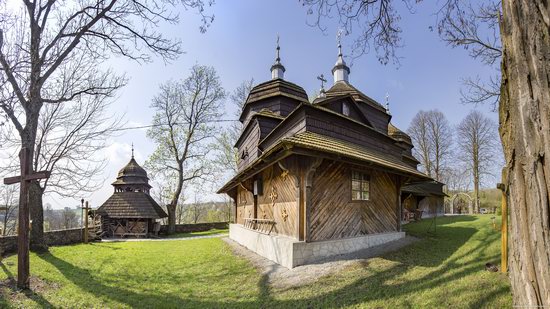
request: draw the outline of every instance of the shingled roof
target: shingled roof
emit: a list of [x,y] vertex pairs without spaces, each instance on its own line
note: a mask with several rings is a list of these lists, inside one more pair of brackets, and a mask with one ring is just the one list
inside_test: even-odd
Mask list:
[[443,192],[442,188],[444,184],[436,181],[427,181],[423,182],[410,183],[402,187],[402,192],[406,193],[410,193],[419,196],[448,196]]
[[341,81],[334,84],[331,88],[327,90],[325,94],[327,99],[334,97],[342,96],[347,95],[351,95],[355,100],[364,102],[377,109],[386,113],[386,109],[382,105],[359,90],[347,82]]
[[[391,157],[386,154],[371,150],[356,144],[335,138],[307,131],[305,131],[282,139],[265,151],[262,154],[255,162],[261,162],[272,154],[283,148],[287,148],[291,153],[296,148],[302,148],[336,155],[342,158],[347,158],[367,162],[412,176],[416,179],[423,180],[432,179],[414,168],[397,159]],[[240,179],[246,178],[251,173],[255,171],[255,165],[251,164],[236,175],[219,190],[218,193],[224,192],[236,186]]]
[[408,143],[408,144],[412,145],[412,141],[410,136],[396,127],[390,122],[388,125],[388,135],[395,139],[395,140]]
[[103,216],[114,218],[132,218],[157,219],[167,217],[166,213],[154,200],[154,199],[144,192],[115,192],[103,205],[98,208],[97,213]]
[[323,135],[306,131],[290,137],[284,138],[282,142],[309,149],[332,153],[342,156],[369,162],[388,168],[416,176],[423,178],[429,178],[414,168],[404,163],[385,154],[374,151],[353,143]]

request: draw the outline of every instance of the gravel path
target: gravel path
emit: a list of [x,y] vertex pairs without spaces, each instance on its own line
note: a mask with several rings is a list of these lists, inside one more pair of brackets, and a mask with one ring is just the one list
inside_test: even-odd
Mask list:
[[297,267],[289,269],[265,258],[247,249],[229,238],[223,238],[235,254],[249,260],[263,275],[267,276],[268,283],[272,286],[286,288],[309,284],[316,281],[320,278],[339,271],[350,266],[364,263],[365,260],[371,258],[390,252],[397,250],[419,240],[411,236],[407,236],[398,240],[345,255],[340,255],[320,261],[316,263]]

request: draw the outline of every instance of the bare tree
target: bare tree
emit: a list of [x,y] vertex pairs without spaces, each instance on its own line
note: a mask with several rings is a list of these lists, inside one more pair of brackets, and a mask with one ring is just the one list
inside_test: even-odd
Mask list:
[[46,204],[44,210],[44,220],[49,230],[56,230],[76,228],[80,226],[80,210],[77,208],[73,209],[69,207],[66,207],[62,209],[53,209],[50,204]]
[[468,169],[463,166],[459,164],[455,164],[444,170],[442,177],[442,182],[446,184],[446,188],[447,192],[464,192],[468,191],[468,188],[470,184]]
[[174,185],[170,190],[172,196],[168,205],[169,233],[173,233],[175,229],[176,217],[176,208],[179,202],[184,186],[198,179],[203,179],[213,173],[212,165],[207,157],[211,151],[215,150],[213,139],[220,130],[213,121],[217,120],[222,115],[221,108],[221,102],[225,98],[225,94],[215,70],[211,67],[196,65],[192,67],[190,76],[181,81],[170,81],[160,86],[160,92],[153,100],[152,106],[156,112],[153,118],[153,127],[147,131],[147,136],[156,143],[157,148],[145,164],[152,172],[153,176],[168,179],[175,179]]
[[453,142],[453,133],[450,125],[443,113],[437,110],[432,110],[428,111],[419,111],[412,120],[408,130],[415,147],[413,149],[415,156],[419,158],[426,174],[438,181],[442,181],[442,176],[443,172],[448,166],[450,159]]
[[0,215],[2,216],[2,236],[11,235],[16,234],[17,211],[19,203],[17,193],[19,189],[17,186],[0,186],[0,207],[4,208],[0,211]]
[[[124,79],[108,69],[104,69],[103,63],[113,55],[121,56],[140,62],[149,61],[152,55],[158,55],[167,60],[174,59],[180,52],[180,42],[168,39],[155,31],[161,22],[174,23],[178,22],[178,17],[171,14],[169,9],[173,2],[155,1],[144,2],[138,1],[121,1],[85,0],[69,4],[56,1],[30,1],[24,1],[15,9],[10,8],[3,1],[0,16],[1,25],[0,30],[0,108],[18,133],[20,140],[20,146],[30,150],[30,155],[25,163],[34,171],[37,156],[36,147],[39,120],[43,106],[47,104],[64,104],[68,102],[86,100],[90,98],[105,98],[112,97],[118,89],[124,85]],[[32,198],[40,195],[40,186],[32,183],[28,194],[31,213],[42,214],[40,199]],[[204,14],[204,4],[201,0],[180,0],[183,5],[197,9]],[[32,227],[33,231],[43,230],[42,220],[37,220]],[[41,239],[35,239],[35,245],[46,247]],[[211,20],[203,14],[203,20],[207,25]],[[28,198],[21,196],[20,200]]]
[[231,222],[232,218],[232,211],[234,203],[233,199],[226,195],[224,195],[224,198],[222,207],[223,217],[223,221],[230,222]]
[[193,203],[187,205],[187,212],[191,223],[196,224],[203,218],[206,212],[205,205],[198,200],[197,193],[195,193],[195,199]]
[[496,162],[495,157],[498,153],[497,149],[498,145],[497,128],[496,124],[490,119],[486,117],[481,112],[473,110],[461,122],[457,128],[459,152],[459,157],[471,173],[474,185],[474,207],[473,212],[479,213],[479,192],[484,176],[491,175],[493,168],[493,164]]
[[65,207],[64,209],[60,211],[61,215],[62,229],[69,229],[78,227],[79,223],[78,218],[78,216],[74,209],[68,208],[70,207]]
[[236,120],[239,118],[247,98],[254,85],[254,79],[250,79],[242,82],[234,91],[230,96],[231,104],[236,107],[235,118],[236,121],[232,122],[220,135],[217,139],[218,143],[218,154],[216,160],[219,165],[225,169],[230,171],[235,175],[237,172],[237,166],[239,158],[238,151],[234,146],[242,130],[242,124]]
[[501,78],[500,69],[500,62],[502,55],[502,48],[499,33],[500,1],[494,0],[488,0],[472,2],[463,0],[446,0],[437,15],[438,19],[437,25],[440,37],[451,47],[461,47],[467,50],[472,58],[479,60],[485,65],[491,67],[495,70],[495,75],[486,80],[479,77],[467,77],[463,79],[464,89],[461,90],[462,102],[468,104],[479,104],[488,103],[496,110],[500,95]]
[[183,194],[180,196],[180,200],[178,203],[176,207],[176,224],[182,224],[184,223],[185,215],[185,198]]
[[[111,118],[107,115],[110,102],[106,97],[95,97],[83,98],[62,104],[51,104],[44,106],[39,119],[35,147],[34,170],[45,170],[51,172],[51,177],[45,180],[33,182],[31,188],[34,194],[29,197],[37,207],[32,208],[31,213],[32,225],[37,228],[31,229],[31,241],[33,245],[33,250],[40,251],[45,250],[43,237],[43,222],[44,218],[43,209],[43,195],[53,193],[63,197],[71,197],[80,192],[92,192],[101,186],[103,181],[98,176],[106,164],[99,154],[105,147],[105,139],[117,131],[121,120]],[[15,173],[18,169],[18,162],[13,161],[7,169]],[[9,142],[12,148],[16,149],[20,141],[16,138],[10,138]]]
[[[511,212],[510,239],[510,274],[515,306],[550,306],[550,249],[550,238],[548,216],[548,201],[550,197],[550,161],[546,158],[550,151],[550,120],[548,116],[550,101],[550,51],[550,8],[547,1],[519,0],[483,1],[445,0],[438,13],[460,14],[460,10],[468,13],[468,5],[478,3],[477,9],[473,11],[476,15],[487,16],[481,9],[480,3],[489,9],[489,19],[477,19],[490,25],[500,24],[494,33],[499,35],[501,52],[500,91],[490,86],[488,93],[499,93],[499,128],[505,156],[506,166],[503,174]],[[326,5],[332,5],[332,12],[340,17],[340,24],[345,26],[347,21],[354,25],[359,24],[359,29],[368,29],[374,26],[376,31],[362,31],[356,36],[355,45],[370,46],[362,43],[383,44],[377,51],[388,51],[382,55],[393,56],[397,40],[380,40],[378,34],[386,29],[401,30],[396,23],[399,18],[383,18],[387,16],[398,16],[392,6],[381,5],[398,0],[345,0],[341,1],[323,0],[303,0],[304,5],[310,5],[308,13],[322,17],[327,15]],[[458,40],[459,45],[470,51],[474,46],[482,46],[479,42],[467,40],[463,42]],[[362,10],[349,12],[348,7],[369,7]],[[390,27],[381,21],[391,21]],[[499,85],[498,79],[494,79],[493,85]],[[400,31],[392,31],[398,35]]]
[[[353,50],[356,56],[360,56],[370,52],[373,48],[381,64],[387,64],[390,60],[397,64],[399,60],[396,52],[402,45],[400,33],[401,35],[402,30],[399,25],[400,16],[394,7],[393,0],[342,0],[338,1],[330,0],[299,0],[307,9],[307,14],[311,17],[310,24],[317,27],[323,31],[328,30],[324,24],[324,20],[329,19],[336,15],[343,30],[346,35],[351,34],[354,30],[359,33],[356,37],[353,44]],[[413,1],[407,0],[401,0],[409,6]]]

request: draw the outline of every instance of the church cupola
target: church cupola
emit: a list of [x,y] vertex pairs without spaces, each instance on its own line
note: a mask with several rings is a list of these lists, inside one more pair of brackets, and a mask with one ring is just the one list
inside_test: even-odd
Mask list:
[[338,46],[338,52],[339,50],[337,61],[334,66],[332,70],[335,85],[338,82],[343,81],[348,82],[348,76],[350,72],[350,70],[343,58],[341,44],[339,39]]
[[132,144],[132,155],[131,159],[128,164],[119,171],[116,181],[111,184],[115,187],[115,192],[143,192],[149,194],[150,189],[151,187],[148,182],[148,176],[146,171],[138,164],[134,158],[134,150]]
[[282,64],[280,60],[280,51],[279,40],[279,36],[277,36],[276,58],[275,62],[271,67],[272,79],[284,79],[284,76],[285,68]]

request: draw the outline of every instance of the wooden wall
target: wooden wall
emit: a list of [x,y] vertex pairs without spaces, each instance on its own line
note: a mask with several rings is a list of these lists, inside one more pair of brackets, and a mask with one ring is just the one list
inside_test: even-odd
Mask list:
[[264,109],[269,110],[284,117],[291,113],[300,103],[300,101],[286,97],[282,96],[278,97],[272,97],[257,101],[247,104],[245,111],[246,115],[244,122],[246,122],[253,114],[253,112],[258,112]]
[[[261,134],[259,125],[256,121],[250,126],[252,127],[248,130],[248,134],[239,146],[238,149],[239,160],[238,163],[238,170],[240,171],[253,162],[258,158],[258,146],[260,139]],[[248,157],[245,158],[241,158],[242,153],[246,150],[248,153]]]
[[[246,189],[242,185],[237,188],[238,195],[237,193],[237,202],[236,217],[235,222],[239,224],[244,224],[244,218],[253,218],[254,201],[254,197],[252,192]],[[251,188],[250,182],[245,184],[247,188]]]
[[263,195],[258,196],[258,217],[274,220],[276,223],[273,232],[279,234],[297,238],[298,208],[296,180],[291,171],[286,176],[278,165],[274,165],[262,172],[263,184]]
[[[293,176],[295,172],[294,164],[288,166],[293,170],[286,173],[277,165],[273,165],[260,173],[263,180],[263,194],[258,196],[257,218],[275,220],[275,225],[271,233],[297,238],[298,236],[298,196],[297,179]],[[238,191],[236,218],[236,223],[240,224],[244,224],[244,218],[253,218],[254,210],[254,198],[253,193],[239,186]],[[244,186],[252,190],[252,180],[249,183]]]
[[381,152],[401,161],[402,148],[396,145],[394,140],[386,135],[377,133],[372,130],[361,125],[338,117],[318,111],[313,110],[308,112],[306,122],[307,130],[316,133],[340,139],[346,141],[351,142],[375,151]]
[[382,132],[387,132],[388,124],[390,120],[390,116],[386,113],[379,110],[371,106],[367,103],[359,103],[358,101],[357,105],[373,126],[373,127]]
[[345,163],[325,160],[317,169],[313,177],[310,211],[310,222],[309,241],[315,241],[351,237],[375,233],[392,232],[397,230],[397,205],[398,201],[397,186],[397,177],[385,172],[360,168],[353,168],[370,174],[370,201],[351,201],[351,166]]

